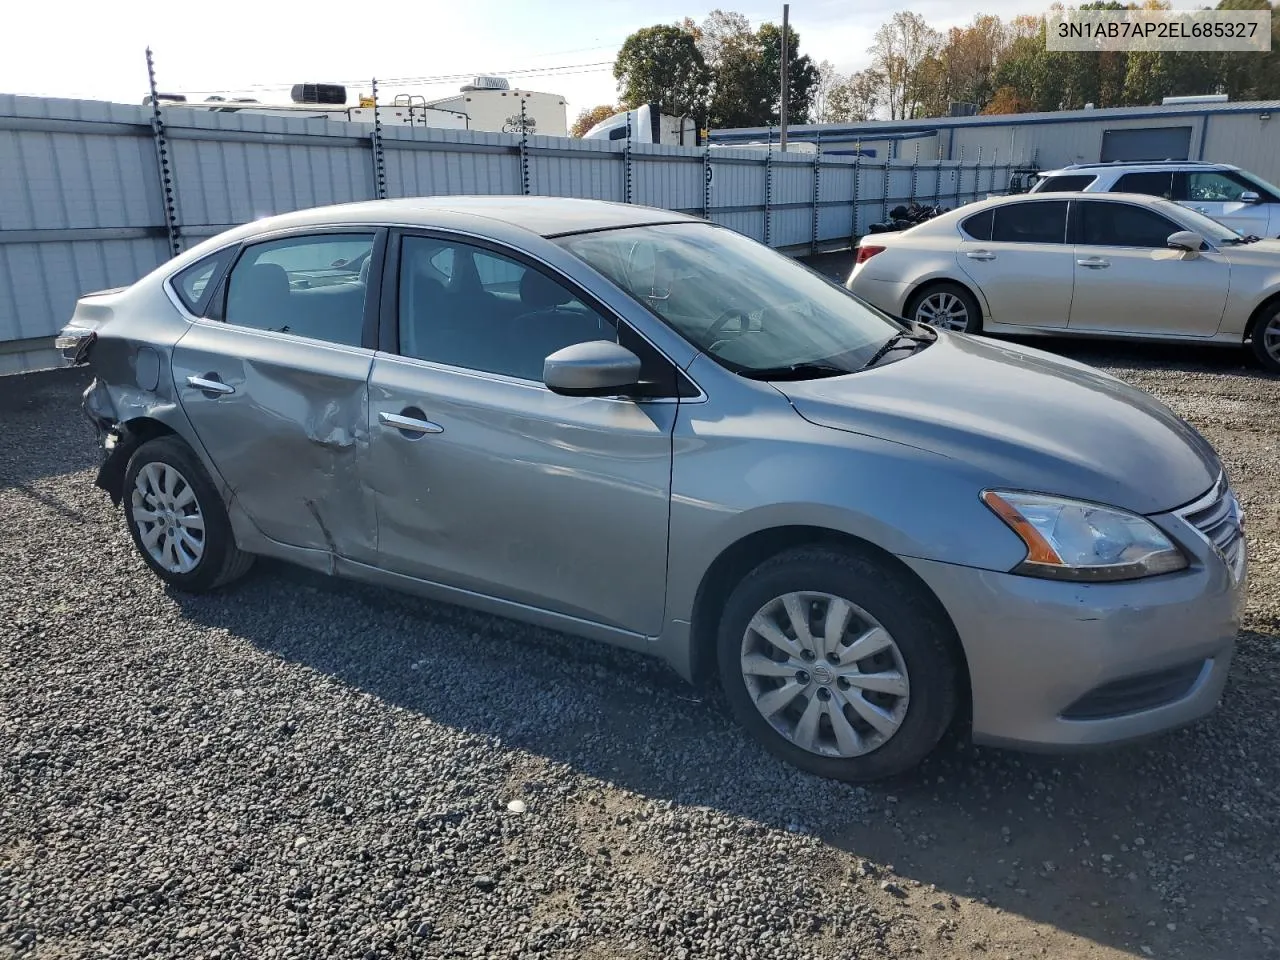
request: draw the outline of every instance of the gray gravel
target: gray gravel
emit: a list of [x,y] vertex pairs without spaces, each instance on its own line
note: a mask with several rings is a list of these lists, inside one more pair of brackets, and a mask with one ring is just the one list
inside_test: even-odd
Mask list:
[[237,589],[202,599],[167,593],[136,557],[118,514],[91,482],[96,453],[76,406],[86,378],[77,370],[0,381],[0,957],[676,957],[1069,956],[1273,957],[1280,932],[1280,495],[1279,383],[1219,356],[1070,347],[1161,395],[1223,447],[1247,508],[1255,582],[1240,654],[1222,709],[1209,721],[1138,747],[1075,758],[1022,756],[950,743],[916,775],[865,790],[808,778],[766,757],[737,731],[715,694],[704,701],[659,664],[580,640],[264,563]]

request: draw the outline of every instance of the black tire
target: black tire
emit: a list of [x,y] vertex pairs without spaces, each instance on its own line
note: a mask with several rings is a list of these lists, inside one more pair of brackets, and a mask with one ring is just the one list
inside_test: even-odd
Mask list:
[[[200,462],[184,441],[175,436],[161,436],[141,444],[130,457],[125,473],[122,505],[126,523],[140,556],[163,581],[180,590],[192,593],[209,592],[244,576],[253,564],[254,556],[237,548],[225,507],[219,494]],[[177,572],[160,565],[145,546],[139,522],[134,514],[138,474],[150,464],[164,464],[176,470],[190,487],[204,521],[203,550],[198,560],[189,571]]]
[[982,314],[980,306],[973,294],[961,285],[950,282],[933,282],[925,285],[910,297],[905,312],[906,318],[916,322],[926,323],[930,321],[922,317],[916,317],[921,305],[927,298],[936,294],[950,294],[962,303],[967,313],[967,322],[960,332],[977,333],[982,330]]
[[[1280,344],[1275,343],[1280,337],[1280,302],[1267,306],[1253,325],[1251,336],[1251,344],[1254,355],[1260,366],[1273,373],[1280,373]],[[1271,338],[1275,353],[1268,350],[1267,338]]]
[[[861,552],[815,547],[793,549],[764,562],[743,579],[726,602],[718,634],[718,663],[721,683],[732,711],[739,723],[772,754],[813,775],[848,782],[870,781],[893,776],[914,768],[935,748],[947,730],[957,709],[960,663],[954,630],[922,587],[883,562]],[[906,667],[909,684],[906,713],[895,733],[873,750],[854,757],[823,756],[800,747],[774,728],[756,707],[740,666],[743,640],[752,617],[774,599],[794,591],[825,592],[852,602],[875,618],[890,633]]]

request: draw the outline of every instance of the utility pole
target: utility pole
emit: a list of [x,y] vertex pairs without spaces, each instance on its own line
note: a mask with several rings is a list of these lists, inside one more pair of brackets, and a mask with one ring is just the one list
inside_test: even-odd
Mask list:
[[787,148],[787,119],[788,91],[788,40],[789,4],[784,3],[783,9],[781,41],[780,76],[780,151],[785,152]]

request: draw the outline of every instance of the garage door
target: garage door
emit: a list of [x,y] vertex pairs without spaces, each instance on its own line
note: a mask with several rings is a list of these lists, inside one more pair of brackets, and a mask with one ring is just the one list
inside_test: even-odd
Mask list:
[[1192,130],[1190,126],[1108,130],[1104,131],[1100,158],[1102,162],[1159,160],[1168,159],[1184,160],[1189,158],[1190,143]]

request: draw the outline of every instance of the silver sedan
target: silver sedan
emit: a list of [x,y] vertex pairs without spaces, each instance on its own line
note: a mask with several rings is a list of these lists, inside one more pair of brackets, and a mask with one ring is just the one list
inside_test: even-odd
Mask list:
[[71,362],[90,364],[95,376],[83,402],[105,450],[96,483],[113,497],[145,564],[174,589],[205,592],[232,583],[262,555],[656,654],[692,683],[718,679],[739,722],[768,749],[806,771],[849,781],[882,777],[915,766],[956,722],[979,741],[1054,749],[1127,740],[1189,722],[1213,710],[1228,673],[1246,583],[1240,513],[1218,456],[1196,432],[1150,396],[1081,364],[887,316],[803,266],[730,230],[668,211],[582,200],[497,197],[386,201],[329,207],[260,220],[200,243],[126,289],[84,296],[59,341]]
[[899,233],[869,234],[860,240],[846,287],[889,314],[960,331],[1144,339],[1241,347],[1248,344],[1262,367],[1280,373],[1280,240],[1244,236],[1204,215],[1164,199],[1136,194],[1038,193],[999,198],[967,205]]

